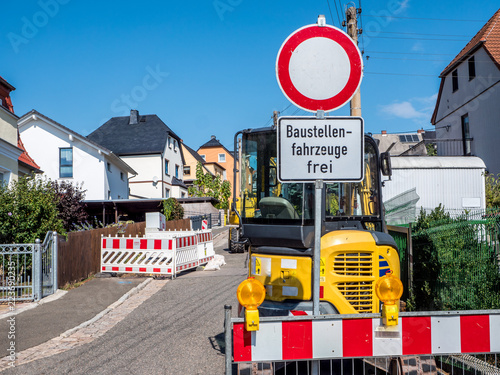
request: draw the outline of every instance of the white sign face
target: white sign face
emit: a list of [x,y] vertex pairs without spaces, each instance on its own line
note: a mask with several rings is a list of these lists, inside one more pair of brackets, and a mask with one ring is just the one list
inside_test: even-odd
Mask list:
[[343,182],[360,182],[364,176],[364,128],[363,119],[359,117],[327,117],[320,119],[313,117],[281,117],[278,121],[278,179],[282,182],[311,182],[317,180]]

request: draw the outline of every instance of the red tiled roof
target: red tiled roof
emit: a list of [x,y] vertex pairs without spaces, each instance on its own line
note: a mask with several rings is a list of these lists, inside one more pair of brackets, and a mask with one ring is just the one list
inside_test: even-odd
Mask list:
[[500,8],[481,29],[450,63],[441,73],[440,77],[444,77],[453,68],[472,52],[482,45],[500,70]]
[[36,168],[34,169],[40,170],[40,168],[36,163],[29,155],[26,150],[20,137],[18,133],[18,148],[19,148],[24,151],[23,152],[17,160],[26,164],[31,167]]

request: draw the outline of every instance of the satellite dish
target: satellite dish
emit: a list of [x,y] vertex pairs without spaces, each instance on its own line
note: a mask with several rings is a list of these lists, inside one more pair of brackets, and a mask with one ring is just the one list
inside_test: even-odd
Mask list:
[[158,182],[158,177],[157,176],[153,176],[153,183],[155,186]]

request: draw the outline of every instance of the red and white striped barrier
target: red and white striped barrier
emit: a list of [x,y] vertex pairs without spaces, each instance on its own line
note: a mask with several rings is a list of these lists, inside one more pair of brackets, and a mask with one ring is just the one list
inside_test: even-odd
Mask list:
[[500,353],[500,310],[491,310],[495,313],[486,313],[479,311],[472,315],[431,315],[400,316],[399,325],[392,329],[383,327],[380,318],[299,320],[265,321],[266,318],[261,318],[259,331],[247,332],[244,328],[244,323],[238,322],[233,323],[233,352],[234,362],[252,362],[306,360],[366,357],[380,357],[410,355],[426,355],[484,353]]
[[202,265],[214,258],[213,240],[211,231],[202,231],[200,232],[158,232],[143,238],[107,237],[102,237],[101,260],[101,271],[107,272],[145,273],[152,274],[171,275],[175,277],[176,273]]

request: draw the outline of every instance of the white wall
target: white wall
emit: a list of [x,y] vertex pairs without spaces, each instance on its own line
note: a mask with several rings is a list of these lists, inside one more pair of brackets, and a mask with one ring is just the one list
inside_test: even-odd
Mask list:
[[[145,198],[166,198],[165,188],[169,190],[169,197],[181,198],[181,191],[187,191],[177,186],[172,186],[172,180],[175,175],[175,165],[179,167],[178,179],[183,179],[183,166],[181,148],[178,143],[174,146],[173,138],[171,138],[170,148],[167,141],[163,155],[160,154],[146,155],[122,156],[121,158],[137,172],[137,176],[130,180],[130,198],[144,197]],[[169,167],[168,174],[165,173],[165,160],[169,160]],[[154,184],[153,182],[156,177],[158,183]]]
[[[476,77],[469,82],[468,61],[466,60],[458,66],[458,90],[452,93],[452,77],[451,72],[446,76],[441,95],[440,103],[436,118],[436,139],[462,139],[462,132],[461,117],[467,113],[469,117],[470,136],[474,139],[471,143],[471,154],[482,158],[489,172],[495,174],[500,173],[500,148],[497,141],[500,137],[500,87],[499,70],[482,47],[474,54],[476,70]],[[439,155],[447,155],[442,153]]]
[[[171,147],[169,147],[167,142],[164,152],[164,159],[169,160],[169,171],[168,175],[164,173],[165,171],[163,169],[163,180],[166,184],[171,185],[172,183],[172,179],[175,175],[175,166],[177,165],[179,168],[178,178],[183,180],[183,165],[181,153],[181,146],[177,143],[175,147],[173,140],[175,139],[171,138],[171,144],[170,142]],[[172,196],[177,198],[181,196],[176,195]]]
[[[151,198],[162,198],[162,185],[161,181],[162,173],[162,160],[160,154],[152,154],[154,155],[124,156],[120,157],[137,172],[137,176],[131,178],[129,183],[130,191],[130,198],[133,199],[138,197]],[[155,176],[159,181],[156,185],[152,182]]]
[[[111,190],[111,199],[117,199],[119,194],[121,198],[128,198],[127,180],[121,182],[119,173],[117,171],[118,179],[107,175],[106,168],[106,160],[104,155],[99,153],[97,148],[86,143],[74,136],[72,141],[69,134],[37,117],[37,120],[30,119],[24,122],[20,121],[20,130],[23,143],[30,154],[44,172],[45,176],[55,181],[66,180],[79,184],[83,183],[83,189],[86,190],[85,200],[108,200],[108,190]],[[73,178],[59,178],[59,148],[73,147]],[[116,166],[112,164],[112,169],[118,170]]]

